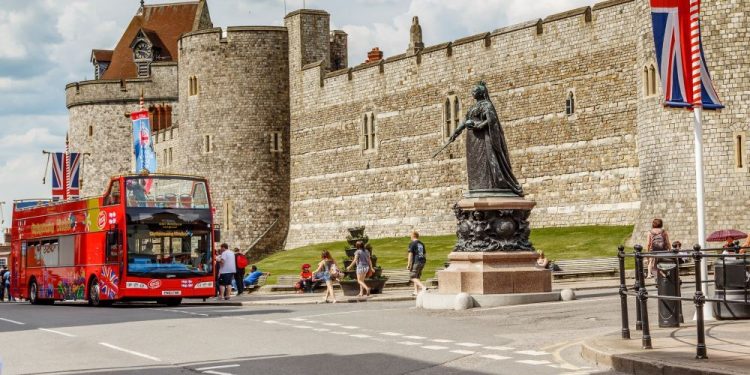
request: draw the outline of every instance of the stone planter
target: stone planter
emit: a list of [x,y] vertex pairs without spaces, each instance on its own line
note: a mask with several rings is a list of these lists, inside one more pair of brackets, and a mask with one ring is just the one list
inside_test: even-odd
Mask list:
[[[340,280],[339,283],[345,296],[357,296],[359,293],[359,285],[356,280]],[[365,280],[366,285],[370,288],[372,294],[381,294],[385,285],[387,278],[381,279],[369,279]]]
[[350,248],[352,249],[347,249],[345,250],[346,254],[347,257],[352,258],[353,258],[357,249],[355,248]]

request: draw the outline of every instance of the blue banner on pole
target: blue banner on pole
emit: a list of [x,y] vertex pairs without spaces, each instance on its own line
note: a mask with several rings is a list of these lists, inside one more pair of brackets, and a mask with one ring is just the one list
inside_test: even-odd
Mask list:
[[134,153],[136,162],[134,173],[140,173],[146,171],[149,173],[156,173],[157,165],[156,155],[151,137],[151,132],[148,111],[144,111],[133,112],[131,116],[133,127]]

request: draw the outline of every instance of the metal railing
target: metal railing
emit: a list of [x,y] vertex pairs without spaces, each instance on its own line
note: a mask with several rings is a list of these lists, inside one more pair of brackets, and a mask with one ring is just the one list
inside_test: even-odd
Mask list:
[[[744,290],[744,300],[727,300],[727,273],[726,260],[742,260],[745,271],[749,267],[748,258],[749,254],[738,254],[743,248],[737,246],[730,248],[717,248],[701,249],[700,245],[695,245],[692,252],[688,253],[672,251],[665,251],[643,252],[643,247],[635,244],[633,253],[626,253],[624,246],[618,246],[619,272],[619,292],[621,303],[622,339],[631,339],[630,333],[627,296],[635,297],[636,329],[642,331],[642,349],[652,349],[651,334],[648,311],[648,298],[654,298],[658,300],[679,301],[681,310],[681,301],[692,301],[696,309],[696,328],[697,334],[696,359],[707,359],[705,334],[704,305],[708,302],[750,305],[748,288],[750,284],[746,278],[743,289],[730,289],[739,291]],[[681,284],[679,270],[679,261],[686,258],[693,259],[695,268],[695,293],[691,296],[674,296],[658,295],[650,296],[645,285],[644,268],[644,259],[651,259],[660,260],[671,259],[677,266],[676,272],[678,292]],[[709,283],[716,280],[702,280],[700,269],[703,262],[713,258],[721,259],[723,277],[722,288],[716,289],[724,291],[722,299],[708,298],[703,294],[701,286],[705,283]],[[625,264],[625,258],[635,258],[635,281],[631,291],[626,285]],[[722,252],[727,250],[734,251],[734,254],[713,254],[717,252]]]

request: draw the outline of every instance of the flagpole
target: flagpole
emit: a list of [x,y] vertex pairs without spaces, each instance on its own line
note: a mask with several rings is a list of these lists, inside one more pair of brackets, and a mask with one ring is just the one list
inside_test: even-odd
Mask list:
[[64,169],[65,177],[64,175],[65,181],[65,191],[64,195],[63,200],[67,201],[70,197],[70,181],[71,177],[70,172],[70,166],[71,158],[70,160],[69,141],[68,134],[66,134],[65,162],[65,171]]
[[[690,0],[690,39],[692,75],[692,97],[694,124],[695,167],[696,177],[696,200],[698,231],[698,240],[702,250],[706,248],[705,223],[704,188],[703,153],[702,130],[702,93],[700,27],[700,0]],[[695,271],[700,273],[702,282],[701,289],[704,297],[708,298],[708,277],[707,261],[702,261],[701,269]],[[714,320],[712,304],[708,302],[703,305],[703,317],[707,320]]]

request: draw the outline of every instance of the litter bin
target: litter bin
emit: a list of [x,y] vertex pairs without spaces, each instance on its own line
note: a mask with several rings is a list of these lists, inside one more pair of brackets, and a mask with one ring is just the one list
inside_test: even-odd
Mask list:
[[[679,281],[678,274],[679,270],[675,262],[661,260],[657,265],[658,272],[657,281],[658,294],[661,296],[671,296],[675,297],[679,296]],[[680,327],[681,301],[677,300],[671,300],[659,299],[658,302],[659,327]]]
[[[715,282],[716,290],[714,296],[715,299],[741,301],[741,303],[727,303],[721,302],[713,304],[714,314],[717,319],[746,319],[750,318],[750,294],[746,296],[746,288],[750,286],[746,271],[749,264],[747,264],[741,260],[728,260],[724,262],[716,262],[714,266],[715,274]],[[749,304],[744,304],[747,300]]]

